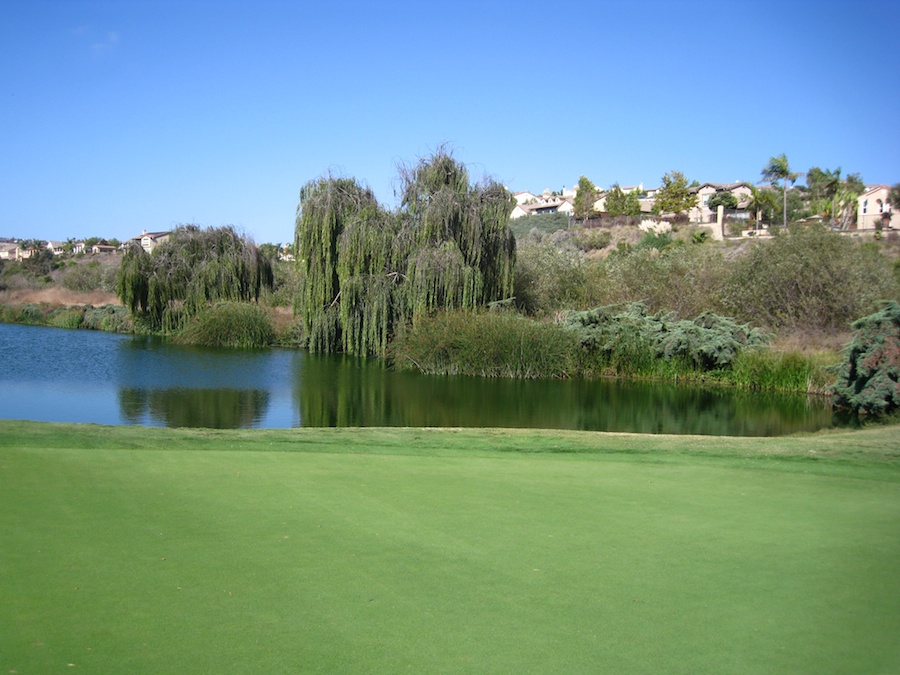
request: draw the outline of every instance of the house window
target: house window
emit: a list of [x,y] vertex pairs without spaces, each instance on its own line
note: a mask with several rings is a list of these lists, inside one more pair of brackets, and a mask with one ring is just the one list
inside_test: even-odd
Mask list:
[[877,203],[878,207],[878,213],[883,213],[884,211],[884,205],[882,200],[878,199],[876,203]]
[[864,200],[862,206],[862,214],[865,215],[867,214],[867,208],[868,200]]

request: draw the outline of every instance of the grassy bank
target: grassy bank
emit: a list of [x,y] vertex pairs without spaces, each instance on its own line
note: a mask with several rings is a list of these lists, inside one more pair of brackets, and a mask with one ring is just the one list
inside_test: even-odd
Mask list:
[[5,610],[0,617],[0,669],[25,673],[79,669],[95,672],[785,672],[895,672],[900,669],[898,575],[900,499],[900,454],[895,427],[771,439],[687,437],[501,430],[349,429],[214,431],[61,425],[0,421],[0,592]]

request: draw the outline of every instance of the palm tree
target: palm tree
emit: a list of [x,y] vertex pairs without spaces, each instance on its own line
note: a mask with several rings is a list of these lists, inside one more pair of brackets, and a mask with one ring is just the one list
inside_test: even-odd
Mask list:
[[771,157],[768,163],[763,169],[761,173],[763,180],[774,186],[779,180],[782,182],[783,198],[784,227],[786,228],[787,224],[787,196],[788,182],[792,183],[795,182],[799,174],[791,172],[788,160],[784,153],[776,157]]
[[768,208],[774,208],[776,204],[775,195],[769,189],[759,189],[754,186],[750,186],[751,194],[747,207],[747,209],[755,213],[756,219],[756,227],[759,228],[762,212]]

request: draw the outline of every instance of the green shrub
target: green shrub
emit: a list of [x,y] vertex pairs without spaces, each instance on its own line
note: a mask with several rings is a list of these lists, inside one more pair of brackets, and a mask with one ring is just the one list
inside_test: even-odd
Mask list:
[[131,333],[133,328],[129,314],[125,307],[117,305],[107,305],[96,308],[89,305],[85,307],[82,327],[90,329],[116,333]]
[[752,242],[748,253],[736,259],[721,294],[726,311],[742,320],[776,329],[841,329],[858,317],[874,311],[882,299],[898,299],[900,290],[891,273],[890,262],[877,248],[861,244],[820,226],[791,226],[788,231],[769,240]]
[[644,234],[636,246],[637,249],[655,249],[661,251],[672,245],[674,241],[671,232],[655,232],[651,231]]
[[854,336],[845,351],[846,359],[836,368],[837,380],[833,387],[833,399],[835,407],[873,416],[888,415],[900,408],[900,304],[892,301],[884,303],[882,309],[853,323]]
[[587,252],[601,250],[609,246],[612,240],[612,234],[608,229],[592,228],[580,228],[573,234],[573,240],[576,246],[582,251]]
[[77,329],[82,325],[83,319],[83,314],[81,310],[77,308],[65,308],[52,311],[46,318],[46,324],[50,326],[62,328]]
[[102,271],[98,263],[93,262],[85,264],[77,264],[67,269],[62,277],[62,284],[66,289],[78,292],[89,292],[99,289],[101,285]]
[[427,374],[473,375],[489,377],[548,378],[566,377],[572,374],[572,359],[578,346],[573,335],[556,324],[534,321],[509,312],[501,311],[476,312],[459,310],[440,312],[422,319],[397,336],[391,346],[390,355],[395,366],[402,369],[416,368]]
[[642,303],[633,303],[623,306],[608,306],[570,314],[564,323],[576,334],[589,362],[593,358],[595,366],[611,368],[617,373],[628,374],[657,375],[662,371],[695,370],[703,372],[730,368],[740,353],[767,345],[768,337],[755,328],[740,324],[731,319],[706,312],[692,320],[678,320],[672,312],[650,313]]
[[577,253],[561,249],[549,241],[543,240],[538,242],[531,241],[520,246],[517,251],[516,272],[514,284],[514,292],[517,306],[528,314],[535,315],[545,315],[562,309],[578,307],[584,296],[584,270],[582,257]]
[[275,331],[269,316],[263,308],[255,304],[235,302],[221,302],[202,309],[176,337],[177,342],[205,346],[219,346],[243,348],[256,348],[271,345],[275,337]]
[[728,277],[728,263],[717,246],[669,246],[662,252],[654,248],[634,249],[612,255],[605,260],[588,263],[586,271],[585,293],[588,303],[595,305],[611,305],[641,301],[653,311],[667,310],[676,312],[680,316],[696,316],[706,311],[723,312],[719,297],[719,289]]
[[537,214],[525,216],[515,219],[509,220],[509,226],[514,235],[518,239],[522,239],[534,230],[540,233],[549,233],[567,229],[569,222],[566,214],[557,212],[549,214]]

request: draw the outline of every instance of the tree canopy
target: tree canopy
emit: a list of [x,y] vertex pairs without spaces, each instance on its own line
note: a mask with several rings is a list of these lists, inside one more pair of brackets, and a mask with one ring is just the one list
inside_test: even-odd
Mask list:
[[654,212],[658,214],[665,213],[681,214],[697,205],[698,199],[696,193],[691,192],[689,182],[680,171],[671,171],[662,176],[662,185],[657,194],[654,206]]
[[732,210],[737,208],[739,203],[737,198],[733,193],[726,190],[723,190],[711,195],[707,203],[708,208],[715,211],[720,204],[723,208]]
[[295,310],[301,318],[310,350],[322,352],[340,351],[362,355],[384,355],[396,329],[438,308],[471,308],[511,297],[516,242],[507,224],[515,202],[508,189],[490,179],[471,186],[466,168],[442,148],[433,155],[401,171],[401,206],[391,213],[376,203],[373,193],[352,179],[325,177],[308,182],[301,190],[296,222],[296,247],[304,283]]
[[116,294],[136,317],[145,320],[151,330],[173,331],[184,327],[187,321],[208,305],[218,301],[256,301],[265,288],[272,288],[273,278],[271,263],[253,243],[238,235],[232,226],[202,229],[195,225],[184,225],[175,229],[169,239],[148,253],[135,241],[126,249],[117,279]]
[[626,207],[626,196],[620,186],[616,182],[610,189],[606,197],[605,204],[606,212],[611,216],[616,216],[625,215]]
[[578,220],[584,221],[590,218],[594,213],[594,204],[599,195],[597,188],[587,177],[581,176],[579,180],[573,204],[574,212],[574,217]]

